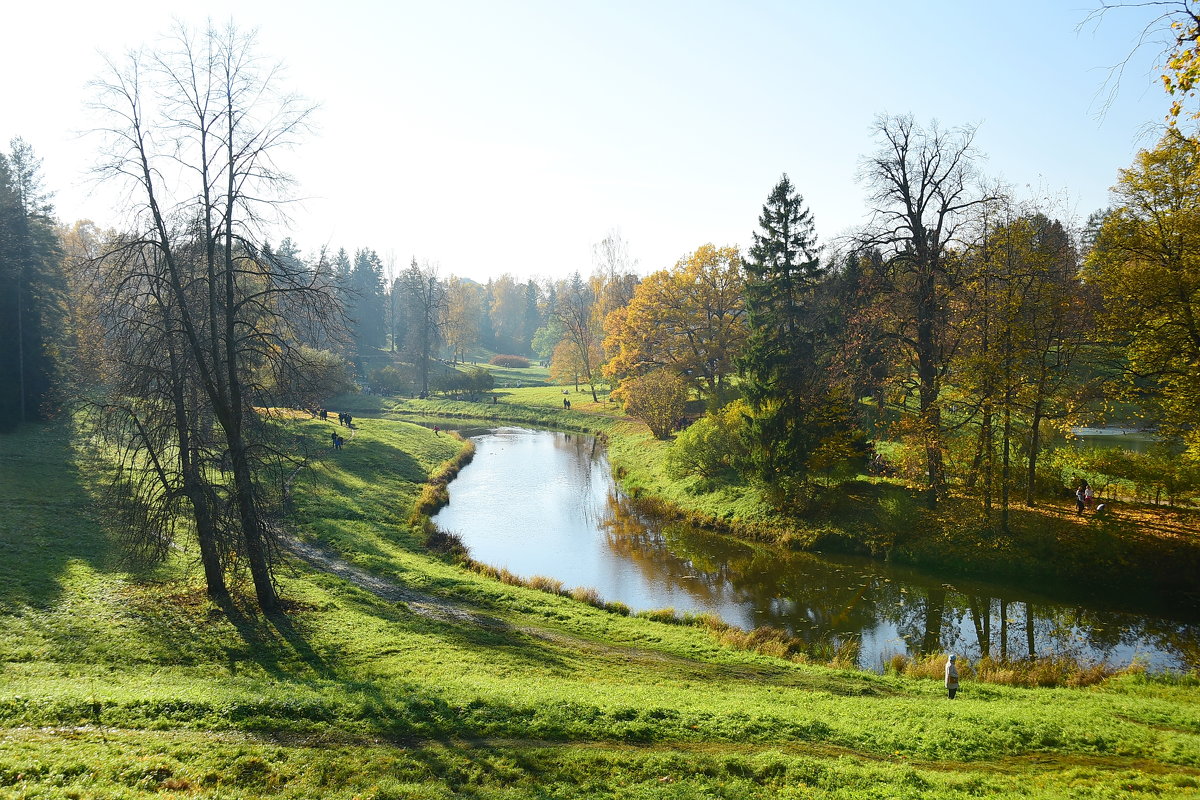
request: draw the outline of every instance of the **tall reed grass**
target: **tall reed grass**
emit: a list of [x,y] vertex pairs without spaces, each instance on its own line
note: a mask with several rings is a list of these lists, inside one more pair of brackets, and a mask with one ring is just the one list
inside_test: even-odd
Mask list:
[[[1137,662],[1125,667],[1115,667],[1100,663],[1086,663],[1067,655],[1047,655],[1033,658],[1001,660],[986,656],[973,663],[961,658],[956,662],[960,680],[1025,687],[1081,687],[1097,685],[1115,676],[1142,673],[1145,668]],[[943,680],[947,654],[909,655],[896,653],[885,659],[883,665],[885,673],[920,679]]]

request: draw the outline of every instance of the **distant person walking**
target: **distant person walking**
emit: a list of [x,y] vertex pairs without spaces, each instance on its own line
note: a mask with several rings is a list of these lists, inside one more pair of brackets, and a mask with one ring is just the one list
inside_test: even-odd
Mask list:
[[956,655],[952,654],[948,657],[945,668],[945,684],[949,699],[954,700],[959,686],[959,674],[956,665]]
[[1077,505],[1077,514],[1083,514],[1086,506],[1086,497],[1087,485],[1084,481],[1076,490],[1075,494]]

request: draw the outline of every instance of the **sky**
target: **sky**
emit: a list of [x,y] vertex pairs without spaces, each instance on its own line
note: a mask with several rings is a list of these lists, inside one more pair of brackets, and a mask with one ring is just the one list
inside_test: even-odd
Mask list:
[[[200,27],[208,20],[257,31],[259,54],[284,62],[283,85],[318,104],[315,128],[284,162],[298,182],[289,234],[307,255],[322,247],[373,248],[396,270],[414,258],[437,265],[442,275],[557,278],[594,268],[593,245],[615,230],[644,273],[669,267],[704,243],[747,247],[770,188],[786,172],[812,211],[821,242],[832,246],[866,222],[867,190],[859,177],[861,160],[879,146],[871,127],[880,114],[911,114],[924,125],[976,126],[981,172],[1012,187],[1019,199],[1040,199],[1065,220],[1077,222],[1107,203],[1108,189],[1139,150],[1154,145],[1168,104],[1154,69],[1162,46],[1151,42],[1133,52],[1150,14],[1146,9],[1115,9],[1097,24],[1085,22],[1099,0],[776,2],[504,0],[394,0],[326,2],[125,0],[104,4],[20,2],[5,13],[7,32],[0,56],[0,143],[19,135],[35,148],[60,221],[90,219],[107,227],[122,219],[116,192],[91,180],[97,149],[88,83],[104,73],[104,57],[160,42],[176,19]],[[1109,68],[1129,58],[1114,95]]]

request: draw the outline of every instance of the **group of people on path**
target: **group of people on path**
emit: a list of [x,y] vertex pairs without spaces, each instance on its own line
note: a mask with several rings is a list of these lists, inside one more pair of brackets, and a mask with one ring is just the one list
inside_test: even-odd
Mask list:
[[[337,413],[338,425],[353,428],[352,419],[353,419],[351,414],[344,412]],[[323,408],[319,412],[319,416],[322,421],[328,420],[329,411]]]
[[1096,499],[1092,488],[1086,479],[1080,479],[1077,487],[1075,491],[1076,505],[1076,513],[1081,515],[1091,508],[1095,505],[1095,512],[1100,515],[1105,511],[1106,507],[1105,503],[1096,504]]
[[[345,442],[344,438],[336,432],[331,432],[331,444],[335,450],[341,450]],[[337,416],[339,425],[353,428],[352,421],[352,417],[349,413],[339,412]],[[319,416],[322,421],[327,421],[329,417],[328,409],[322,408],[319,411]]]

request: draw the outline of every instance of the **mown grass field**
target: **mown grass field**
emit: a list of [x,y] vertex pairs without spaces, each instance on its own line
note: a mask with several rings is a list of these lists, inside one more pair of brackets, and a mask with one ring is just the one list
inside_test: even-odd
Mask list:
[[[1128,675],[1091,689],[1032,689],[966,684],[955,702],[945,700],[940,683],[797,664],[721,645],[703,629],[611,614],[566,598],[494,581],[430,556],[405,521],[427,475],[456,453],[459,441],[406,421],[385,402],[356,412],[356,430],[340,453],[328,452],[295,479],[288,531],[338,554],[389,590],[371,591],[292,557],[279,573],[291,610],[285,618],[263,619],[245,602],[230,616],[204,601],[194,554],[182,547],[166,565],[136,572],[123,566],[104,512],[90,500],[97,471],[64,425],[24,429],[0,442],[0,798],[740,798],[1195,797],[1200,791],[1200,690],[1194,677]],[[580,420],[553,402],[555,389],[529,389],[546,395],[519,413],[577,427],[627,426],[620,418]],[[321,442],[337,424],[297,420],[297,434]]]

